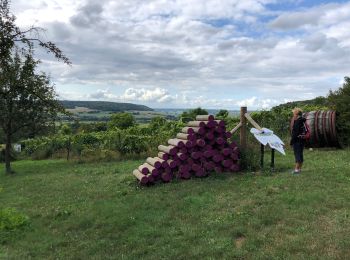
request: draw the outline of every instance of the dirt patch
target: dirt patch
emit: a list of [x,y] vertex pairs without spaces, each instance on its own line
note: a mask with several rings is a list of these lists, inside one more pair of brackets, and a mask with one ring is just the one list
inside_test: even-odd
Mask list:
[[236,248],[240,249],[243,245],[246,239],[244,236],[241,236],[235,239],[235,244]]

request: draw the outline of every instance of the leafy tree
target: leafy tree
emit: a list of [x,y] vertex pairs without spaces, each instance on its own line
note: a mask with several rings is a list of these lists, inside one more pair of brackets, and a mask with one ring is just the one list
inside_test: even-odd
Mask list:
[[153,118],[152,118],[150,122],[149,127],[154,130],[155,130],[162,128],[165,124],[166,126],[167,121],[164,117],[158,116]]
[[332,109],[337,110],[337,128],[341,144],[344,145],[350,145],[350,78],[345,76],[343,86],[337,90],[333,91],[330,91],[328,97],[328,101]]
[[229,115],[229,111],[227,110],[218,110],[220,111],[216,114],[216,118],[218,119],[222,119],[222,120],[227,118]]
[[180,120],[183,122],[187,122],[195,119],[197,115],[208,115],[208,111],[199,107],[188,111],[184,111],[180,116]]
[[55,44],[51,42],[44,42],[38,37],[32,37],[32,35],[40,36],[41,29],[36,27],[32,27],[23,32],[15,23],[16,18],[9,10],[10,5],[8,0],[0,0],[0,112],[0,126],[4,133],[6,146],[5,151],[5,163],[6,173],[11,173],[10,156],[11,147],[13,139],[25,133],[31,132],[35,132],[43,126],[47,126],[49,119],[55,119],[57,111],[63,111],[61,107],[56,100],[56,94],[48,78],[44,73],[36,74],[36,68],[39,62],[33,58],[33,53],[34,47],[39,46],[54,54],[59,59],[68,64],[70,64],[69,60]]
[[9,62],[5,72],[0,75],[0,109],[2,112],[0,115],[0,124],[5,135],[6,147],[5,152],[6,172],[11,173],[10,157],[10,153],[12,141],[20,137],[32,135],[32,129],[46,128],[56,117],[60,107],[55,98],[55,94],[54,90],[45,74],[35,74],[35,68],[38,62],[34,61],[31,55],[28,54],[24,61],[16,54],[10,63]]
[[112,115],[110,120],[108,124],[108,126],[110,129],[114,128],[125,129],[135,125],[135,120],[132,114],[128,113],[116,113]]
[[71,135],[72,133],[72,128],[67,124],[63,124],[61,127],[59,132],[61,133],[59,134],[66,135]]

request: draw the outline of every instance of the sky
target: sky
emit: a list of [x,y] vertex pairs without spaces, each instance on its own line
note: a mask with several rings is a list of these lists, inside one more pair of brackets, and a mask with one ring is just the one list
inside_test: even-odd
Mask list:
[[329,91],[340,87],[345,76],[350,76],[350,1],[254,0],[103,0],[96,1],[87,0],[12,0],[11,9],[17,18],[17,24],[23,29],[35,26],[45,28],[42,38],[56,43],[72,62],[72,67],[56,60],[51,56],[37,49],[36,54],[42,61],[40,69],[50,75],[60,99],[71,100],[93,100],[136,103],[156,108],[192,108],[197,107],[223,109],[236,109],[245,104],[250,109],[268,109],[276,105],[290,101],[310,99],[327,95]]

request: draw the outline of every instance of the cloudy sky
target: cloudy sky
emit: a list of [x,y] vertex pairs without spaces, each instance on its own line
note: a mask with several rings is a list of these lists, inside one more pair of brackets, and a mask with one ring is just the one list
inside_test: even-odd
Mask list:
[[339,88],[344,76],[350,76],[350,1],[296,0],[156,0],[30,0],[12,0],[12,10],[17,17],[17,23],[22,29],[34,25],[47,29],[43,39],[54,41],[63,50],[74,64],[70,67],[56,61],[49,55],[38,54],[43,62],[41,69],[49,73],[61,99],[80,100],[102,100],[143,104],[156,108],[184,108],[195,107],[235,109],[244,104],[255,109],[267,108],[287,101],[307,99],[327,94],[329,90]]

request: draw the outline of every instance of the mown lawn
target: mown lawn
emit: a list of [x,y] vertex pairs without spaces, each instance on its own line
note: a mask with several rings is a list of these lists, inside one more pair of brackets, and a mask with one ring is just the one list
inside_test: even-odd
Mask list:
[[21,161],[13,163],[17,174],[13,176],[5,176],[1,164],[0,179],[0,208],[14,208],[29,217],[29,224],[12,231],[0,231],[0,259],[203,259],[231,259],[235,258],[254,259],[350,259],[350,150],[317,150],[306,152],[306,162],[304,172],[298,176],[291,175],[292,155],[276,157],[277,172],[230,174],[216,174],[204,179],[195,179],[139,188],[130,172],[142,161],[130,161],[111,163],[77,164],[59,160],[33,161]]

